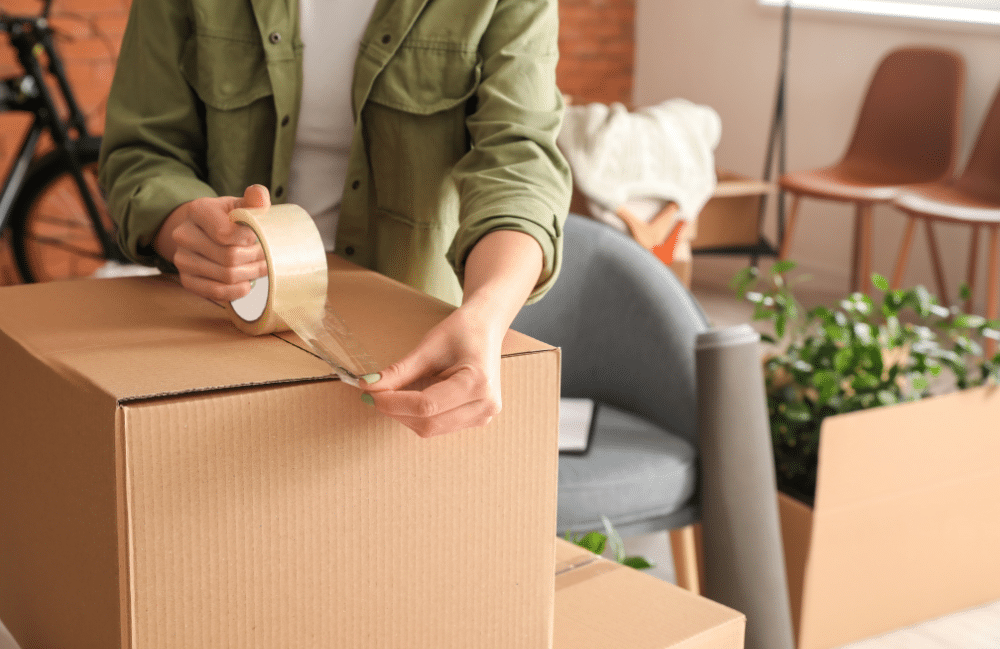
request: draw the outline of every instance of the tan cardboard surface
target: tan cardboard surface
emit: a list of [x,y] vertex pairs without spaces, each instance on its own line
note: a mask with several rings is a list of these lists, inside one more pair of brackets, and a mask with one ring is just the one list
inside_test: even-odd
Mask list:
[[812,516],[801,608],[800,649],[832,647],[1000,598],[1000,561],[996,561],[1000,540],[1000,427],[1000,389],[983,387],[907,404],[828,418],[823,424],[816,503]]
[[812,508],[786,494],[778,493],[778,503],[783,545],[793,628],[797,635],[800,625],[800,618],[805,571],[811,538]]
[[[507,338],[502,366],[504,410],[489,427],[424,440],[360,402],[358,390],[328,377],[327,365],[279,336],[249,338],[230,325],[222,308],[189,295],[166,278],[130,278],[0,289],[0,381],[16,387],[0,392],[0,522],[0,616],[26,649],[284,647],[479,647],[545,649],[551,646],[559,373],[558,351],[514,332]],[[360,338],[390,362],[409,350],[450,308],[353,266],[335,264],[331,276],[345,319]],[[339,273],[359,274],[350,282]]]
[[596,649],[743,649],[746,617],[741,613],[646,574],[598,557],[562,539],[557,539],[554,649],[580,649],[586,647]]
[[[327,377],[334,380],[328,365],[308,351],[294,333],[252,337],[236,329],[223,307],[182,290],[172,276],[87,280],[2,288],[1,330],[64,376],[78,378],[121,400],[164,394]],[[405,286],[331,255],[329,299],[356,339],[378,360],[388,365],[412,349],[432,325],[445,317],[453,308]],[[512,330],[504,341],[504,355],[530,352],[550,348]]]

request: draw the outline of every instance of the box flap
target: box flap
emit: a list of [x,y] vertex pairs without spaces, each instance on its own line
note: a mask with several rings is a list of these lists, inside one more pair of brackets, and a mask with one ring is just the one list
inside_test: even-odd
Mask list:
[[646,574],[596,556],[562,539],[556,539],[556,600],[553,649],[574,649],[591,646],[613,649],[655,649],[682,648],[743,649],[746,618],[739,612]]
[[834,647],[1000,598],[1000,562],[996,562],[996,548],[1000,546],[1000,474],[1000,436],[996,435],[1000,412],[1000,389],[995,386],[966,390],[916,402],[828,417],[822,424],[818,480],[805,573],[798,647],[805,649]]
[[[232,387],[334,377],[328,365],[307,350],[293,333],[255,337],[247,336],[232,325],[224,308],[186,292],[172,275],[61,282],[0,288],[0,329],[46,364],[72,380],[89,383],[120,400]],[[409,352],[430,328],[450,312],[452,307],[378,274],[330,256],[329,300],[356,338],[383,367]],[[553,348],[511,331],[504,342],[505,356]]]

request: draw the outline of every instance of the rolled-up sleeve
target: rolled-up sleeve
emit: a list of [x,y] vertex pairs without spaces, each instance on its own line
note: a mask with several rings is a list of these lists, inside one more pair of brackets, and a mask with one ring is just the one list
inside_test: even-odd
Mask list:
[[488,233],[500,229],[520,231],[535,238],[544,254],[544,268],[529,302],[539,299],[555,282],[561,263],[562,229],[568,210],[571,188],[569,167],[556,145],[564,107],[555,79],[558,27],[557,2],[553,0],[500,0],[478,50],[482,63],[482,80],[477,93],[476,109],[466,120],[472,148],[459,162],[454,171],[461,198],[460,225],[447,257],[462,281],[466,257],[477,242]]
[[190,27],[184,8],[186,3],[144,0],[132,3],[129,19],[107,106],[107,117],[99,165],[99,179],[106,195],[111,215],[118,227],[119,242],[126,254],[135,261],[150,265],[159,262],[151,244],[163,221],[174,208],[195,198],[217,195],[206,181],[204,125],[199,117],[197,99],[182,75],[179,65]]

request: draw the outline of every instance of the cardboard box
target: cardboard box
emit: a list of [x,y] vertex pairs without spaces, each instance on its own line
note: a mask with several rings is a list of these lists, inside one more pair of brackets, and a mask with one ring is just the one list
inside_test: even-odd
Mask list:
[[601,558],[565,540],[557,539],[554,649],[743,649],[746,618],[739,612],[641,572]]
[[780,493],[779,502],[791,602],[799,649],[830,648],[1000,599],[1000,448],[1000,388],[972,389],[911,403],[828,417],[822,424],[816,499],[813,508]]
[[761,198],[773,190],[772,184],[723,170],[717,170],[717,185],[712,197],[703,208],[699,214],[691,234],[691,249],[695,251],[734,246],[754,246],[760,241],[759,211]]
[[[82,649],[361,648],[549,648],[552,634],[559,371],[559,351],[511,331],[504,343],[503,412],[487,427],[424,440],[361,402],[359,390],[341,382],[291,334],[251,338],[236,330],[221,307],[187,293],[167,277],[58,283],[0,288],[0,617],[25,649],[68,647]],[[361,343],[385,365],[403,355],[452,308],[376,274],[333,260],[329,291],[336,309]]]

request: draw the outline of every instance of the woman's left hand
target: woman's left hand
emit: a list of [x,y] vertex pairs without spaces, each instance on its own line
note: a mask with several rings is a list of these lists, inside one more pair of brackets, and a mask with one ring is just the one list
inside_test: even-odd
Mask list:
[[401,360],[384,369],[377,380],[363,387],[371,397],[377,410],[409,427],[423,438],[463,429],[488,425],[501,410],[500,347],[502,336],[489,331],[489,327],[473,315],[459,308],[427,334],[416,348]]
[[429,331],[414,350],[379,374],[362,377],[363,398],[378,410],[409,427],[424,438],[487,424],[501,411],[500,357],[502,341],[512,321],[538,282],[543,261],[541,248],[532,236],[517,231],[501,230],[488,233],[474,247],[466,260],[463,305]]

